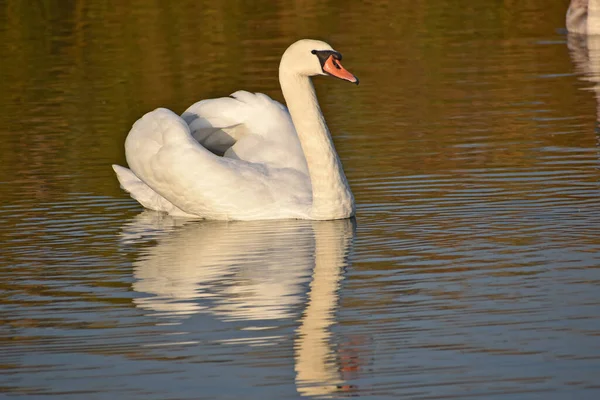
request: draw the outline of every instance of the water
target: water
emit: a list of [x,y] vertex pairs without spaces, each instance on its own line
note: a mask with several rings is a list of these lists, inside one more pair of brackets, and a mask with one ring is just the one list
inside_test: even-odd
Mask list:
[[[565,2],[529,1],[491,4],[458,1],[350,3],[334,2],[206,2],[99,4],[80,1],[30,3],[9,0],[0,4],[0,199],[0,397],[79,399],[339,398],[482,399],[596,399],[600,392],[600,183],[597,125],[600,42],[563,35]],[[122,143],[131,124],[143,113],[161,105],[180,112],[198,99],[226,95],[238,89],[262,91],[282,101],[276,79],[278,58],[288,44],[301,37],[323,38],[344,54],[344,66],[362,79],[359,87],[323,77],[314,82],[357,201],[357,221],[204,222],[179,220],[144,210],[120,190],[109,164],[125,164]]]

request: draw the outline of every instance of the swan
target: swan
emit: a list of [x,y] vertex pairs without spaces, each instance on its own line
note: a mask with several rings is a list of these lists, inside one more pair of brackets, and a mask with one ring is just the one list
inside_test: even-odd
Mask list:
[[566,16],[566,26],[568,32],[580,34],[589,34],[591,35],[600,34],[600,0],[571,0]]
[[358,85],[358,79],[341,65],[342,55],[323,41],[304,39],[290,45],[282,56],[279,67],[279,82],[288,108],[264,94],[238,91],[227,97],[200,101],[192,105],[180,116],[165,108],[159,108],[146,114],[134,124],[125,141],[125,152],[129,169],[117,165],[113,167],[122,188],[146,208],[180,216],[217,220],[297,219],[322,220],[351,218],[355,211],[354,199],[317,100],[311,77],[326,74]]

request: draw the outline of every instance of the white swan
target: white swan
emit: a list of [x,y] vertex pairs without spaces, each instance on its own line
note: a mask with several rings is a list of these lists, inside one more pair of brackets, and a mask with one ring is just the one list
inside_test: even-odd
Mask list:
[[229,97],[201,101],[188,108],[181,117],[166,109],[160,108],[145,115],[134,124],[125,141],[126,156],[130,169],[113,165],[121,186],[146,208],[178,215],[220,220],[249,220],[289,218],[323,220],[348,218],[354,215],[354,199],[317,100],[310,76],[329,75],[358,84],[358,79],[340,65],[341,55],[325,42],[305,39],[292,44],[283,54],[279,68],[279,81],[289,110],[264,94],[239,91]]
[[571,0],[566,16],[566,26],[568,31],[572,33],[596,35],[594,34],[600,34],[600,0]]

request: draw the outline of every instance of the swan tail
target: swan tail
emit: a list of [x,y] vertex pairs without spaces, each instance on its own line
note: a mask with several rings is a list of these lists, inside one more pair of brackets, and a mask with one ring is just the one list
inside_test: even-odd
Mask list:
[[179,209],[139,179],[130,169],[117,165],[113,164],[112,167],[122,188],[129,193],[131,197],[140,203],[144,207],[151,210],[159,211],[168,213],[172,215],[191,216]]

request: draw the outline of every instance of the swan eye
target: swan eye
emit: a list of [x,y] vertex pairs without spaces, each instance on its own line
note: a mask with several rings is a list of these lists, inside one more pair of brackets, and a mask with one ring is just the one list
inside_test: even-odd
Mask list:
[[318,52],[316,50],[312,50],[311,53],[311,54],[315,54]]

